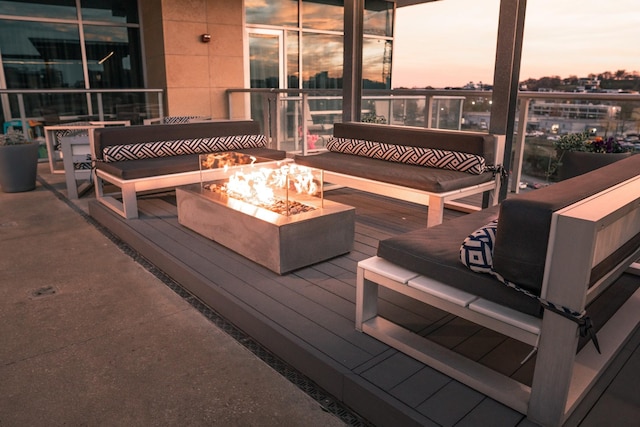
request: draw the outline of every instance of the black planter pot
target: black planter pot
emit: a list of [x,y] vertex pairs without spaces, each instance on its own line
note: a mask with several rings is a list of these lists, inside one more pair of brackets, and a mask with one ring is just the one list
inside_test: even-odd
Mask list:
[[570,152],[568,151],[563,153],[561,163],[558,167],[558,179],[563,180],[571,178],[591,171],[610,164],[630,156],[633,153],[609,153],[577,152]]
[[23,144],[0,146],[0,186],[3,192],[9,193],[35,190],[36,182],[39,143],[28,143]]

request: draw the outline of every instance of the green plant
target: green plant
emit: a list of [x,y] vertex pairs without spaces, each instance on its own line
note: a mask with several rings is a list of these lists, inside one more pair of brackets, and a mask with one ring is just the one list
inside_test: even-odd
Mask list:
[[623,153],[629,151],[628,149],[622,146],[612,137],[607,138],[606,140],[601,137],[597,137],[591,138],[587,131],[580,133],[573,133],[561,136],[554,144],[560,158],[565,151],[575,151],[599,153]]
[[5,134],[0,134],[0,146],[9,145],[14,145],[25,144],[29,142],[24,136],[22,132],[11,129]]
[[361,118],[361,122],[370,123],[386,124],[386,118],[383,116],[376,116],[375,113],[364,113]]

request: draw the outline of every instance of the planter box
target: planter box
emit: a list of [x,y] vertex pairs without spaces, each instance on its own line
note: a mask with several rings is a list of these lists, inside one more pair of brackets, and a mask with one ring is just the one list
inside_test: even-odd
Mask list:
[[633,153],[599,153],[570,151],[566,151],[562,156],[561,164],[558,167],[558,178],[560,181],[574,177],[591,171],[615,162],[630,156]]

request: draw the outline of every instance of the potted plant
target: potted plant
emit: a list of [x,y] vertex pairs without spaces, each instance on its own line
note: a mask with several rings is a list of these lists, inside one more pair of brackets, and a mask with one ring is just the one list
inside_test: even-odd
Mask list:
[[564,180],[579,175],[604,166],[629,156],[632,154],[628,149],[622,146],[612,137],[606,138],[598,137],[591,137],[587,131],[580,133],[573,133],[561,136],[554,144],[557,154],[557,164],[558,180]]
[[0,186],[3,192],[20,192],[33,190],[36,185],[36,180],[39,143],[26,140],[22,132],[10,130],[5,134],[0,134]]

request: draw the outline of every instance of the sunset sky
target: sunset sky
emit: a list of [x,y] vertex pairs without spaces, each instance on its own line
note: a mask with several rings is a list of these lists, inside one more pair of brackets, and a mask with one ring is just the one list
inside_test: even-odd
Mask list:
[[[556,75],[564,78],[573,75],[585,77],[590,73],[623,70],[640,72],[640,0],[634,0],[528,0],[527,5],[520,80]],[[469,82],[492,83],[500,0],[444,0],[436,2],[397,9],[394,49],[393,87],[423,87],[429,85],[433,87],[461,86]]]

